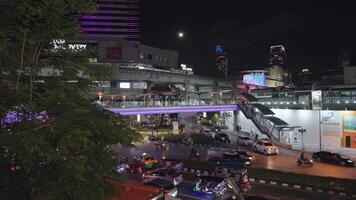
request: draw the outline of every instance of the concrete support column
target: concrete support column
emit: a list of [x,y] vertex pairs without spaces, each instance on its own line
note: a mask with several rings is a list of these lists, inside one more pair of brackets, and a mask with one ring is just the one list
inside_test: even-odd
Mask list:
[[185,102],[189,105],[190,96],[189,95],[190,89],[190,85],[191,84],[187,83],[185,85]]
[[236,127],[239,126],[239,120],[238,122],[239,112],[241,111],[235,110],[233,112],[233,130],[236,131]]

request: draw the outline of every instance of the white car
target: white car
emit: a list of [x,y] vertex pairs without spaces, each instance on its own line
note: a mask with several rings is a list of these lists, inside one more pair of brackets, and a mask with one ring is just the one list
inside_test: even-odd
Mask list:
[[238,136],[237,139],[237,143],[245,146],[252,146],[253,144],[253,140],[252,142],[251,138],[244,136]]
[[279,152],[278,148],[269,141],[267,140],[258,140],[253,146],[254,150],[263,153],[265,155],[267,155],[278,154]]
[[163,178],[164,178],[172,182],[174,186],[176,186],[182,182],[183,180],[182,174],[181,174],[177,172],[173,169],[169,168],[159,168],[152,171],[149,171],[145,173],[142,175],[143,179]]

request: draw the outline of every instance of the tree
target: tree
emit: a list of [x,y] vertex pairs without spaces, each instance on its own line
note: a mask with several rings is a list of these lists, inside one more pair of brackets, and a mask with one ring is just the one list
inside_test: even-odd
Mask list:
[[[106,74],[111,72],[99,74],[86,63],[86,54],[81,56],[74,56],[65,48],[58,50],[55,55],[49,52],[53,46],[52,39],[74,37],[79,31],[73,20],[73,12],[86,12],[96,8],[93,0],[2,0],[0,4],[2,24],[0,28],[0,82],[5,85],[0,91],[0,157],[0,199],[104,199],[113,189],[102,180],[107,179],[117,179],[114,173],[115,163],[113,146],[119,143],[123,145],[131,145],[133,141],[140,139],[139,135],[126,127],[124,119],[96,106],[87,100],[86,95],[89,87],[93,83],[88,79],[84,79],[77,76],[79,70],[91,78]],[[52,67],[62,72],[59,77],[37,77],[37,71],[43,67]]]

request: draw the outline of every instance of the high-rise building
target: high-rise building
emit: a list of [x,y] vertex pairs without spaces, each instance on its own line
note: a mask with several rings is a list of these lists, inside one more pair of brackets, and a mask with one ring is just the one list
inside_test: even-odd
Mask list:
[[78,16],[78,20],[80,25],[83,32],[82,37],[83,39],[94,40],[115,40],[119,39],[131,41],[139,41],[139,0],[97,0],[97,12],[89,14],[85,14]]
[[228,58],[226,53],[223,49],[221,45],[217,45],[215,49],[216,57],[216,61],[217,69],[224,74],[225,78],[227,78],[228,68]]
[[272,46],[270,47],[269,56],[269,60],[271,65],[273,66],[277,66],[282,67],[282,66],[284,63],[286,55],[285,47],[281,45],[275,45],[277,46]]

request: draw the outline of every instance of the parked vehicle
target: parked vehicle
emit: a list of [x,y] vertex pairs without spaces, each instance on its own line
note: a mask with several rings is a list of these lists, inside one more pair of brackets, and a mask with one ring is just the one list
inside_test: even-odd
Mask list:
[[141,164],[143,168],[151,169],[156,168],[157,163],[158,161],[152,156],[146,153],[143,153],[139,155],[134,158],[134,163],[139,165]]
[[237,139],[237,143],[245,146],[252,146],[253,144],[253,140],[251,138],[244,136],[238,136]]
[[336,164],[344,166],[353,166],[355,165],[355,161],[350,158],[350,157],[343,155],[339,153],[324,151],[319,151],[321,152],[316,152],[312,154],[313,159],[318,161],[332,163],[332,164]]
[[268,140],[264,140],[264,139],[262,140],[258,140],[253,146],[254,150],[263,153],[265,155],[267,155],[278,154],[279,152],[278,148],[270,142]]
[[181,173],[179,173],[173,169],[167,168],[158,168],[158,169],[151,171],[149,171],[145,173],[142,175],[144,179],[161,178],[165,178],[173,183],[173,185],[177,186],[179,184],[183,181],[183,178]]
[[222,143],[230,143],[230,138],[226,133],[222,132],[217,132],[215,135],[215,140]]
[[313,160],[309,158],[306,158],[302,159],[298,158],[297,162],[298,166],[305,167],[312,167],[313,165]]
[[152,186],[159,188],[163,188],[165,194],[170,196],[175,197],[179,194],[178,193],[176,186],[175,186],[168,180],[164,178],[150,178],[152,179],[147,179],[143,181],[144,186],[145,185]]

